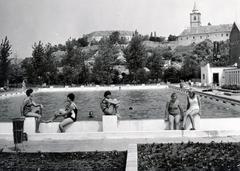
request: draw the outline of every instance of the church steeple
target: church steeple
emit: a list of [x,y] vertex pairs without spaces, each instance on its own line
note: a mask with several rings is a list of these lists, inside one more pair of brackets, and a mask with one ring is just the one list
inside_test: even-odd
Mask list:
[[196,2],[194,2],[194,6],[192,11],[193,13],[199,11],[197,9]]
[[192,28],[193,27],[197,27],[201,26],[201,13],[198,11],[197,6],[195,1],[194,4],[193,9],[191,14],[190,12],[190,27]]

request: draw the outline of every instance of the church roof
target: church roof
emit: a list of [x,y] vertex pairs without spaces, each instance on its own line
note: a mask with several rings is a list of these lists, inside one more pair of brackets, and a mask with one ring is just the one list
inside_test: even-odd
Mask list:
[[240,32],[240,23],[236,22],[234,22],[235,25],[238,29]]
[[224,32],[230,32],[232,28],[232,24],[224,24],[220,25],[215,25],[203,26],[188,28],[183,31],[179,36],[186,36],[190,35],[203,34],[213,33]]

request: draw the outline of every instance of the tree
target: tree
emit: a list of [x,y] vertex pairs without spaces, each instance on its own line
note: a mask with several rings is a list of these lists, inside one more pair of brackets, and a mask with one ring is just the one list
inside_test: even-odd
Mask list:
[[117,31],[113,32],[109,37],[109,39],[110,43],[115,44],[117,43],[120,44],[120,39],[121,41],[120,37],[120,33]]
[[130,74],[136,82],[136,74],[137,70],[143,68],[145,65],[146,51],[142,43],[142,38],[140,35],[136,34],[135,34],[127,47],[124,52],[124,56],[125,56],[127,62],[127,66],[130,72]]
[[176,41],[177,40],[177,36],[173,35],[170,34],[168,37],[168,41]]
[[162,69],[164,65],[164,61],[163,61],[161,52],[160,52],[156,50],[154,50],[152,54],[147,60],[146,67],[150,69],[151,74],[150,75],[151,79],[158,79],[162,77],[162,73],[163,71]]
[[88,43],[89,45],[86,35],[85,37],[79,38],[77,41],[80,47],[84,47],[88,46]]
[[95,81],[98,83],[110,84],[111,83],[114,76],[114,71],[113,67],[115,64],[117,59],[118,51],[117,47],[113,45],[111,41],[108,39],[102,39],[100,42],[100,44],[97,57],[96,56],[95,61],[93,69],[93,73],[95,77]]
[[196,56],[195,56],[191,54],[187,54],[186,53],[185,58],[183,65],[181,69],[181,78],[184,80],[191,80],[193,78],[200,78],[201,71],[200,70],[200,63],[198,63],[197,59],[196,61]]
[[164,72],[164,80],[167,81],[171,82],[172,83],[178,83],[180,80],[180,71],[173,67],[169,67],[171,68],[167,68]]
[[36,78],[34,77],[36,77],[34,68],[33,63],[33,58],[26,58],[22,61],[21,66],[21,67],[23,71],[23,77],[27,79],[28,83],[34,84],[36,82]]
[[7,40],[7,35],[3,41],[2,39],[2,42],[0,46],[0,85],[1,87],[5,85],[6,81],[8,80],[9,72],[10,61],[9,57],[11,53],[11,46],[8,39]]

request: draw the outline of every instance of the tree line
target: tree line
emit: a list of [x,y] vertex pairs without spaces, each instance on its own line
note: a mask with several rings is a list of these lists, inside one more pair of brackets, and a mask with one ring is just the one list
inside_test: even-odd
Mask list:
[[[119,32],[114,32],[108,37],[102,38],[97,45],[89,45],[86,37],[75,39],[68,39],[64,45],[60,44],[58,45],[44,44],[40,41],[33,45],[32,57],[26,58],[19,64],[13,62],[10,58],[12,51],[11,45],[6,36],[2,41],[0,48],[0,87],[8,83],[13,84],[21,83],[24,79],[28,84],[39,85],[45,83],[48,85],[59,84],[66,84],[70,85],[77,84],[108,84],[145,83],[156,83],[162,81],[178,82],[181,80],[189,80],[195,78],[200,78],[200,66],[209,63],[216,66],[226,66],[229,62],[229,42],[219,42],[217,48],[213,42],[207,40],[195,45],[193,44],[187,47],[178,47],[173,50],[168,47],[161,47],[153,48],[144,46],[144,40],[147,39],[136,31],[128,44],[123,44]],[[119,70],[116,66],[123,66],[124,71]]]

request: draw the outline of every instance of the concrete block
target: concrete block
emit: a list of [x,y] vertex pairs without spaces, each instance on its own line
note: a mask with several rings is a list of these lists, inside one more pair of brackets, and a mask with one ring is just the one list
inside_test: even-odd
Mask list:
[[118,125],[117,120],[117,116],[115,115],[103,115],[102,120],[103,132],[113,132],[117,130],[117,123]]
[[34,117],[26,117],[24,121],[24,132],[26,132],[28,134],[35,133],[36,127],[36,122]]

